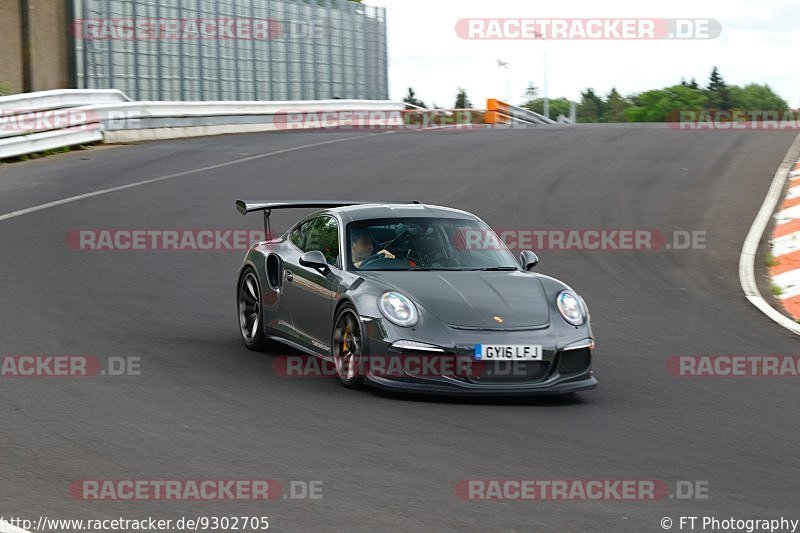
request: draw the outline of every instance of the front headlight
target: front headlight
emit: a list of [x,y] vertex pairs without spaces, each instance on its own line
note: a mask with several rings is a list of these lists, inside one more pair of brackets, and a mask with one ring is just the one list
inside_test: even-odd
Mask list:
[[419,316],[417,309],[411,300],[402,294],[397,292],[390,291],[383,294],[379,300],[379,307],[383,315],[389,320],[398,326],[407,327],[413,326],[417,323]]
[[583,324],[586,318],[586,312],[584,306],[577,294],[570,290],[564,290],[559,293],[556,300],[557,306],[563,318],[572,325],[579,326]]

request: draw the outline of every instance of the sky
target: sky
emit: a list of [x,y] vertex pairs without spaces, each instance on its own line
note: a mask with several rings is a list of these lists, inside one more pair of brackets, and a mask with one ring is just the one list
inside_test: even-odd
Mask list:
[[[459,87],[463,87],[475,107],[484,107],[487,97],[508,98],[516,105],[525,101],[523,95],[529,81],[543,90],[546,61],[548,96],[579,100],[581,91],[589,86],[603,96],[614,86],[623,95],[670,86],[694,78],[703,86],[707,85],[711,69],[716,64],[727,84],[767,83],[794,108],[800,107],[800,0],[760,0],[753,2],[734,0],[678,0],[647,2],[625,0],[540,2],[531,0],[365,0],[365,4],[387,8],[390,99],[403,99],[409,86],[428,106],[452,107]],[[617,41],[535,40],[465,40],[456,35],[456,21],[465,18],[595,18],[710,18],[719,21],[722,31],[716,39],[696,40]],[[498,67],[498,59],[509,64],[507,69]]]

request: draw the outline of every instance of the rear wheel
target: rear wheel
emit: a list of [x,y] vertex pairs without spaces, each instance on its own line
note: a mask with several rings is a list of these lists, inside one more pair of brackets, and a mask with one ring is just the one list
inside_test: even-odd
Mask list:
[[245,269],[240,278],[238,290],[238,312],[241,338],[246,347],[255,351],[265,350],[269,346],[269,342],[265,337],[263,331],[263,320],[262,295],[257,275],[252,268]]
[[338,312],[336,316],[332,342],[332,352],[338,376],[341,382],[345,387],[357,389],[364,386],[364,377],[361,368],[362,357],[365,344],[359,316],[353,306],[346,304]]

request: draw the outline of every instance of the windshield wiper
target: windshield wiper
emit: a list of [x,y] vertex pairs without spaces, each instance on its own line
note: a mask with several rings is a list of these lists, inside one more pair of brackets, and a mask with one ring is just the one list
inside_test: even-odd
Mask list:
[[509,266],[495,266],[491,267],[485,267],[478,270],[485,271],[514,271],[519,269],[517,267]]

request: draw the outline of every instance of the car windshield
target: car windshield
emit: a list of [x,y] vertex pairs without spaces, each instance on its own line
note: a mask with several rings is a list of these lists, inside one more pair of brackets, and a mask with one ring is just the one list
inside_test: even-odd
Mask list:
[[386,218],[349,223],[347,227],[347,243],[349,267],[356,270],[382,271],[437,270],[516,270],[519,266],[514,257],[504,244],[490,228],[478,220],[446,218]]

